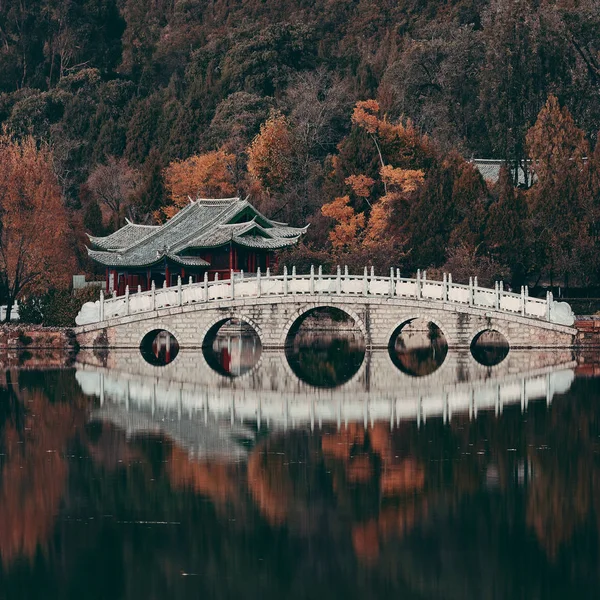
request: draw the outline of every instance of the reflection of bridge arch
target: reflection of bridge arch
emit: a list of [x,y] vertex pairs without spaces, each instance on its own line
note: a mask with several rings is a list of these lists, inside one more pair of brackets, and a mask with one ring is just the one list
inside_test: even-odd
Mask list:
[[[122,355],[109,359],[110,368],[92,364],[78,364],[78,379],[85,392],[126,407],[127,411],[136,410],[167,418],[203,419],[205,424],[211,419],[220,423],[223,419],[231,423],[256,421],[259,426],[266,421],[272,427],[289,427],[326,422],[342,423],[356,421],[365,423],[386,420],[392,425],[406,419],[417,420],[438,415],[447,419],[452,413],[463,412],[473,415],[482,410],[495,410],[498,415],[505,404],[520,403],[523,409],[533,398],[544,398],[549,402],[556,391],[566,391],[573,377],[571,353],[552,354],[514,353],[494,370],[473,368],[468,352],[454,352],[450,355],[449,368],[436,378],[415,379],[395,370],[389,372],[390,358],[387,352],[367,353],[360,376],[335,389],[315,389],[298,380],[286,367],[286,358],[282,352],[263,352],[258,368],[238,378],[232,379],[216,376],[209,367],[190,370],[189,364],[201,365],[200,353],[182,352],[183,358],[178,364],[172,363],[158,372],[142,364],[135,365]],[[94,359],[83,352],[80,359]]]

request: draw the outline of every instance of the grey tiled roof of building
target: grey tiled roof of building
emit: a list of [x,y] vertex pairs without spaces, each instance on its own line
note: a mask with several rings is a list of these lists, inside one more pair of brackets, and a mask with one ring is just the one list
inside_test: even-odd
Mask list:
[[[500,170],[505,161],[497,159],[472,159],[471,161],[477,168],[485,180],[494,183],[498,182]],[[532,181],[532,173],[528,173],[529,181],[526,181],[525,176],[522,169],[518,169],[518,185],[521,186],[531,185]],[[514,176],[514,169],[511,169],[511,172]]]
[[[238,198],[221,199],[200,199],[193,201],[163,225],[151,227],[139,226],[129,223],[125,227],[105,238],[89,238],[97,249],[88,249],[89,256],[96,261],[107,266],[140,267],[155,264],[166,257],[179,263],[201,265],[198,258],[188,256],[190,249],[213,248],[232,242],[252,248],[274,250],[292,245],[307,228],[292,228],[286,224],[272,221],[260,213],[246,200]],[[145,227],[145,235],[141,235],[141,227]],[[210,264],[203,260],[204,265]],[[197,262],[185,263],[192,260]],[[130,243],[125,245],[130,238]]]
[[119,250],[124,249],[139,241],[157,229],[159,226],[140,225],[132,223],[128,221],[125,226],[108,236],[104,237],[88,236],[92,244],[106,250]]

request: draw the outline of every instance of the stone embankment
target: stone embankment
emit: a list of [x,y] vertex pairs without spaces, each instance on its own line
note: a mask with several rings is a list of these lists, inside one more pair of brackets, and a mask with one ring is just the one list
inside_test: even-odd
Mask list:
[[576,338],[576,345],[586,347],[594,346],[600,347],[600,314],[587,317],[578,317],[574,325],[578,332]]
[[27,325],[5,324],[0,327],[0,351],[17,351],[39,349],[51,349],[51,350],[72,352],[78,349],[76,338],[73,330],[69,328],[45,327],[38,325]]

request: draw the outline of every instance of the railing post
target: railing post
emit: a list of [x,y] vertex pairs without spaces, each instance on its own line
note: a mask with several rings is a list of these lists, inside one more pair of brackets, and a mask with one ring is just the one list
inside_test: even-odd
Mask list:
[[389,292],[389,296],[392,297],[394,296],[394,268],[390,266]]
[[341,294],[342,291],[341,286],[341,269],[340,265],[337,266],[336,283],[336,290],[337,294]]
[[219,281],[219,274],[217,271],[215,274],[214,281],[217,282]]
[[204,274],[204,302],[208,302],[209,297],[208,284],[208,274],[206,271]]
[[178,287],[178,302],[179,306],[182,306],[182,280],[180,275],[179,274],[177,283]]
[[474,305],[474,294],[473,279],[471,276],[469,279],[469,303],[471,306]]
[[442,300],[445,301],[447,300],[447,275],[444,271],[443,275],[442,284]]
[[230,274],[230,293],[232,301],[235,297],[235,290],[234,277],[234,273],[233,269],[231,269]]
[[521,286],[520,310],[522,316],[526,314],[526,308],[525,287]]
[[495,308],[498,310],[500,307],[500,299],[499,282],[495,280]]
[[296,286],[293,283],[295,281],[296,277],[296,267],[294,264],[292,267],[292,276],[291,274],[292,284],[292,294],[295,295]]
[[420,299],[422,295],[421,274],[420,269],[418,269],[416,275],[416,288],[417,286],[416,295],[417,299]]
[[366,266],[364,267],[363,284],[363,293],[366,297],[367,296],[369,291],[368,276],[368,270]]
[[310,270],[310,293],[313,294],[315,293],[314,271],[314,265],[311,265]]
[[266,278],[269,279],[270,277],[270,269],[271,268],[267,267],[266,272]]
[[371,279],[372,281],[375,276],[374,266],[371,266],[370,273]]
[[283,275],[283,276],[284,295],[288,295],[288,276],[287,265],[284,266]]
[[551,291],[549,291],[551,290],[547,291],[547,320],[551,322],[552,313],[551,308],[552,310],[553,295]]
[[188,284],[191,285],[192,285],[193,281],[193,279],[191,275],[190,275],[188,280]]
[[154,280],[153,280],[151,284],[151,289],[152,307],[152,311],[156,310],[156,288]]
[[[322,280],[322,265],[319,265],[318,270],[318,278],[320,284]],[[322,289],[322,288],[323,287],[319,288]]]
[[104,292],[101,288],[100,292],[99,307],[99,321],[104,321],[104,314],[105,310],[104,303]]
[[141,285],[138,284],[137,291],[138,294],[142,293],[141,292]]
[[346,264],[344,267],[344,277],[347,281],[347,279],[349,275],[348,267]]
[[257,269],[256,277],[257,283],[257,297],[261,297],[261,271],[259,266]]
[[447,300],[450,301],[450,294],[452,286],[452,274],[450,273],[448,273],[447,280]]

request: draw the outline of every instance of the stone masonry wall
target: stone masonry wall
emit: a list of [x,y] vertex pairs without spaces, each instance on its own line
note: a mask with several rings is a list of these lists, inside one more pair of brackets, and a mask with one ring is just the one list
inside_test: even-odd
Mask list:
[[231,318],[242,319],[255,329],[264,348],[280,348],[284,346],[290,329],[304,314],[317,307],[329,306],[341,309],[354,319],[357,327],[362,333],[369,348],[386,348],[394,331],[408,321],[419,317],[435,323],[442,330],[450,347],[469,347],[473,339],[481,330],[492,329],[503,334],[512,348],[571,347],[577,332],[574,328],[520,315],[438,301],[379,297],[310,295],[271,297],[235,300],[171,307],[84,326],[76,329],[78,342],[83,347],[94,347],[137,348],[146,334],[154,330],[166,329],[176,337],[181,347],[201,347],[210,329]]

